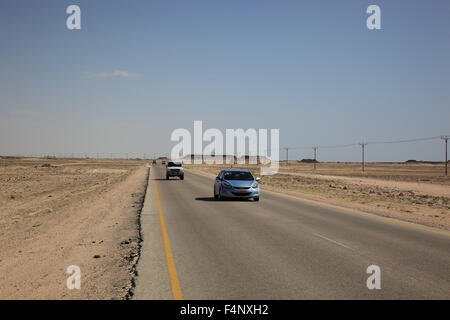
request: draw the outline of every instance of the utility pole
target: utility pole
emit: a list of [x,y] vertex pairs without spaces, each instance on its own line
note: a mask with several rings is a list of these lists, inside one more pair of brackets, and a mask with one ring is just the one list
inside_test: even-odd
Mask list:
[[366,147],[367,143],[358,143],[361,145],[362,149],[362,171],[363,173],[365,169],[364,164],[365,166],[365,160],[364,156],[366,155],[364,155],[365,149],[365,145]]
[[314,171],[316,168],[316,154],[318,147],[316,146],[314,147],[312,147],[314,151]]
[[284,149],[286,150],[286,164],[288,167],[289,163],[289,147],[285,147]]
[[445,176],[449,175],[448,174],[447,168],[448,166],[448,156],[447,152],[448,140],[450,137],[448,136],[441,136],[441,139],[445,141]]

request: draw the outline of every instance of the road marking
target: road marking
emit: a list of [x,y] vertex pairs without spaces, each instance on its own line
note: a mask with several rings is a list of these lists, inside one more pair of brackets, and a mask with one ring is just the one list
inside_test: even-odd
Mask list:
[[160,222],[163,235],[164,245],[167,261],[169,271],[169,275],[171,283],[172,292],[174,300],[183,300],[182,293],[177,274],[173,257],[172,251],[170,245],[165,223],[163,216],[161,204],[158,192],[157,187],[156,181],[154,181],[155,193],[157,201],[160,219]]
[[346,248],[351,250],[355,250],[354,249],[343,244],[334,240],[328,238],[317,233],[315,233],[313,234],[321,238],[329,241],[333,243]]

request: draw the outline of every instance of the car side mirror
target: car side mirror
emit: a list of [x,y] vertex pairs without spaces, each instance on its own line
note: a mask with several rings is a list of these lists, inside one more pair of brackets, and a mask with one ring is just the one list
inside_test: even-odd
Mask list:
[[216,180],[220,180],[220,177],[218,176],[217,175]]
[[261,180],[258,176],[257,178],[256,176],[255,181],[260,181]]

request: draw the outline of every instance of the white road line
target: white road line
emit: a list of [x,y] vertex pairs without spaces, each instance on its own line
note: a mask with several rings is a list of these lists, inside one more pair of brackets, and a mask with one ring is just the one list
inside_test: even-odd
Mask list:
[[355,250],[354,249],[343,244],[334,240],[328,238],[317,233],[315,233],[313,234],[321,238],[329,241],[333,243],[346,248],[351,250]]

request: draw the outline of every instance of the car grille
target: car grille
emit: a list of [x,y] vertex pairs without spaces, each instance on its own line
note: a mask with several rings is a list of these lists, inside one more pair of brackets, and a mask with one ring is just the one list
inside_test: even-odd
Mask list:
[[233,195],[238,196],[246,196],[250,194],[250,192],[233,192],[232,191]]
[[250,189],[250,187],[234,187],[234,189]]

